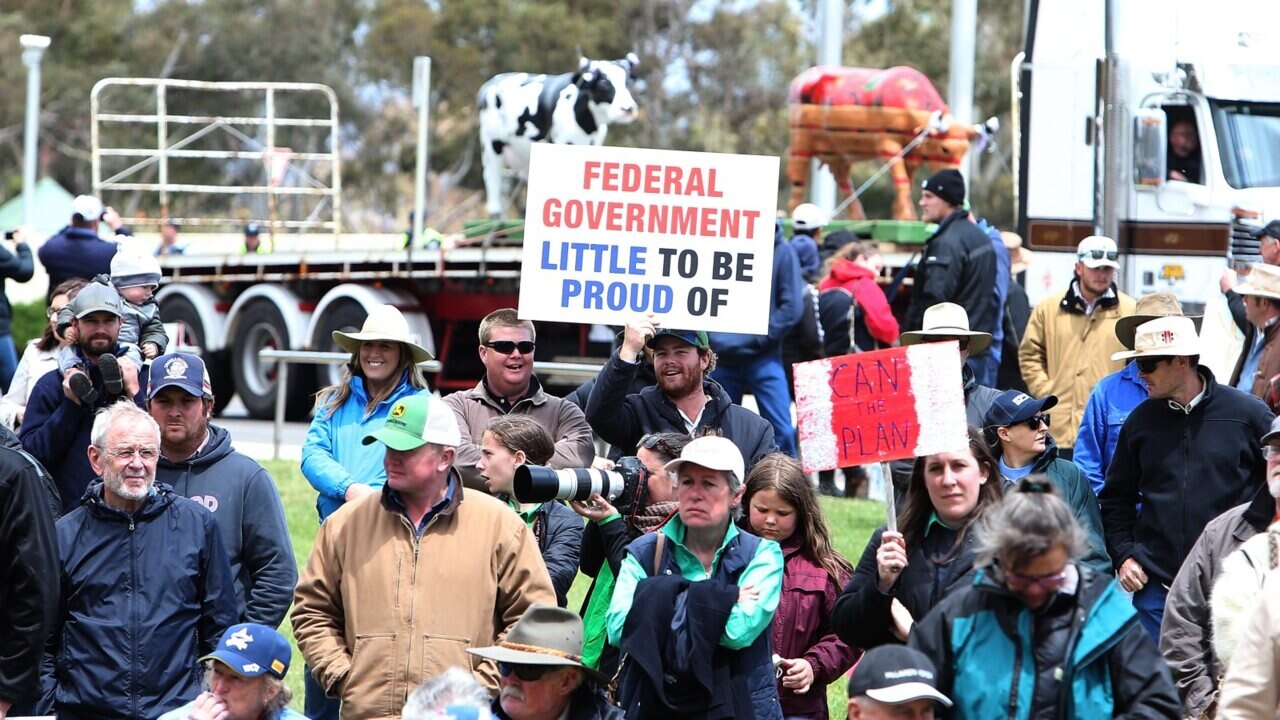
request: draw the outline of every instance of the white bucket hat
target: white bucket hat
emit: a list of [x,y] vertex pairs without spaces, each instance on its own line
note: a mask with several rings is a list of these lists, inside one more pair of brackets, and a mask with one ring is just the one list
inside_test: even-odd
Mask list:
[[978,354],[987,349],[992,343],[992,334],[971,330],[966,310],[958,304],[944,302],[933,305],[926,309],[923,316],[921,330],[902,333],[900,337],[900,344],[904,346],[928,342],[937,337],[969,337],[969,350],[971,354]]
[[1247,281],[1235,287],[1236,292],[1242,295],[1250,295],[1280,300],[1280,267],[1273,266],[1265,263],[1254,263],[1252,267]]
[[1200,342],[1192,319],[1180,316],[1169,316],[1152,320],[1136,327],[1134,342],[1134,350],[1114,353],[1110,358],[1114,361],[1139,357],[1162,356],[1195,356],[1201,354]]
[[410,331],[408,323],[401,312],[392,305],[384,304],[376,307],[370,312],[359,333],[348,333],[341,331],[333,331],[332,336],[336,344],[344,350],[356,354],[362,342],[373,341],[394,342],[403,344],[409,347],[415,363],[419,363],[434,359],[427,350],[417,343],[417,338]]

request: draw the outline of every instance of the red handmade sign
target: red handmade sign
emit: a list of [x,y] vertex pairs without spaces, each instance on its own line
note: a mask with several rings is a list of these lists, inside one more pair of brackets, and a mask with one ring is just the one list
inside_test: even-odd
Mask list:
[[958,345],[953,342],[916,345],[874,352],[853,354],[795,365],[795,390],[799,421],[799,437],[803,462],[807,472],[881,462],[964,448],[967,439]]

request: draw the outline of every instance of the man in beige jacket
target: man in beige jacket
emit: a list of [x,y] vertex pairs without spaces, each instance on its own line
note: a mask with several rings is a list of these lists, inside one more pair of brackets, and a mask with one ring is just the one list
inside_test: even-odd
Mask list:
[[453,413],[440,399],[420,393],[396,401],[383,428],[363,438],[364,443],[384,443],[387,483],[380,493],[366,495],[334,512],[322,525],[296,593],[292,621],[298,644],[316,680],[328,696],[341,698],[343,720],[398,717],[409,692],[421,682],[455,665],[468,669],[492,691],[497,691],[497,672],[493,662],[467,654],[467,648],[495,645],[533,603],[555,604],[556,598],[532,532],[505,504],[482,493],[464,489],[452,460],[462,439]]
[[1019,364],[1030,395],[1036,397],[1055,395],[1059,399],[1051,431],[1059,447],[1059,456],[1070,459],[1086,403],[1093,387],[1105,376],[1122,368],[1125,363],[1110,360],[1112,353],[1124,350],[1114,334],[1116,320],[1135,311],[1135,300],[1115,287],[1118,251],[1114,240],[1101,236],[1089,236],[1079,244],[1076,255],[1075,274],[1065,293],[1050,293],[1034,308],[1019,350]]
[[467,487],[485,491],[485,486],[475,467],[481,456],[480,443],[488,422],[494,418],[513,413],[527,414],[537,420],[551,434],[555,444],[555,453],[548,465],[557,469],[589,467],[595,455],[591,428],[580,408],[567,400],[547,394],[533,372],[536,332],[533,322],[519,319],[515,309],[505,308],[492,312],[482,320],[479,329],[479,356],[485,367],[485,374],[474,389],[452,393],[444,401],[455,413],[462,437],[456,453],[455,465]]

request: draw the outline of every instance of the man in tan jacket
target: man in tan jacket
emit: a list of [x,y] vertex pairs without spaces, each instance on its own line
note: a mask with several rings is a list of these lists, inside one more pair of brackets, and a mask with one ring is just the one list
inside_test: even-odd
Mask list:
[[398,717],[409,692],[421,682],[455,665],[468,669],[492,691],[497,691],[497,670],[491,661],[469,655],[467,648],[495,645],[533,603],[555,604],[556,598],[532,532],[505,504],[482,493],[465,490],[452,461],[462,439],[453,412],[436,397],[418,393],[395,402],[383,428],[365,437],[363,443],[382,442],[386,447],[387,484],[380,493],[367,495],[340,508],[323,523],[296,593],[292,619],[297,642],[316,680],[330,697],[341,697],[343,720]]
[[1030,395],[1037,397],[1055,395],[1059,399],[1051,432],[1059,447],[1059,456],[1070,459],[1085,406],[1093,386],[1105,376],[1122,368],[1125,363],[1110,360],[1112,353],[1124,350],[1113,332],[1116,320],[1135,311],[1135,300],[1118,290],[1114,283],[1118,262],[1118,251],[1114,240],[1101,236],[1089,236],[1078,245],[1074,277],[1064,293],[1051,293],[1034,308],[1019,350],[1019,364]]
[[589,467],[595,455],[591,428],[580,408],[567,400],[547,394],[533,372],[536,332],[533,322],[519,319],[515,309],[505,308],[492,312],[482,320],[479,329],[479,356],[485,367],[485,374],[475,388],[450,394],[444,401],[455,412],[462,438],[456,453],[455,466],[467,486],[484,492],[486,487],[475,467],[481,456],[480,445],[485,428],[491,419],[512,413],[523,413],[535,418],[551,434],[555,444],[555,454],[547,465],[559,469]]

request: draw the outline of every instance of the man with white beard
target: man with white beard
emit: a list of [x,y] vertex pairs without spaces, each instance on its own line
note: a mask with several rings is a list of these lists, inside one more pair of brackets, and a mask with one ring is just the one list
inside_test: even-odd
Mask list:
[[106,717],[155,718],[192,700],[200,693],[198,659],[213,652],[224,630],[238,621],[236,590],[214,516],[202,505],[177,495],[168,485],[154,483],[160,449],[160,430],[154,418],[127,399],[100,411],[93,423],[87,459],[101,480],[91,483],[80,506],[57,522],[63,604],[43,664],[55,674],[44,677],[43,690],[61,719]]
[[1210,598],[1212,589],[1222,569],[1223,560],[1251,537],[1266,530],[1275,517],[1280,517],[1280,417],[1260,440],[1266,463],[1266,486],[1262,487],[1250,502],[1232,508],[1208,523],[1184,562],[1170,587],[1161,628],[1160,649],[1169,665],[1183,705],[1183,716],[1191,718],[1212,717],[1217,706],[1219,681],[1226,669],[1217,656],[1213,645]]

